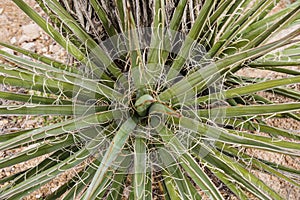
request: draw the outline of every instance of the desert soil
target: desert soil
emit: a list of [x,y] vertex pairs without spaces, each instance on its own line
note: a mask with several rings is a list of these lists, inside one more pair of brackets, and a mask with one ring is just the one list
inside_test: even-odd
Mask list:
[[[15,6],[11,0],[0,0],[0,41],[14,44],[41,54],[49,56],[59,60],[65,61],[68,59],[65,52],[48,36]],[[53,121],[56,119],[41,117],[8,117],[0,116],[0,134],[6,133],[18,130],[32,128],[40,127],[48,121]],[[256,174],[276,191],[286,199],[300,200],[300,189],[293,186],[273,176],[267,175],[267,174],[255,171]],[[295,159],[290,157],[272,153],[261,152],[257,150],[250,150],[248,151],[262,158],[266,158],[279,164],[289,166],[293,168],[300,169],[300,163],[299,159]],[[55,190],[75,173],[74,171],[70,171],[58,177],[48,185],[44,186],[39,190],[30,195],[25,199],[39,199]],[[38,162],[43,158],[39,158],[11,167],[0,170],[0,178],[2,178],[34,166]],[[268,123],[289,130],[293,130],[296,132],[300,130],[300,123],[293,120],[286,120],[270,119]],[[257,76],[258,74],[263,77],[270,77],[281,76],[283,75],[262,71],[259,72],[252,69],[241,72],[245,75]],[[0,90],[9,90],[22,93],[25,92],[21,89],[0,85]],[[271,94],[266,94],[276,102],[284,102],[289,101],[289,99],[277,97]],[[0,157],[5,158],[14,154],[17,151],[12,151],[8,152],[0,152]],[[34,8],[38,8],[34,0],[25,0]],[[17,102],[0,100],[0,105],[6,105]],[[0,48],[9,52],[9,50],[1,47]],[[299,85],[293,87],[296,87],[300,90]],[[300,70],[299,67],[295,70]],[[281,8],[278,6],[277,10]]]

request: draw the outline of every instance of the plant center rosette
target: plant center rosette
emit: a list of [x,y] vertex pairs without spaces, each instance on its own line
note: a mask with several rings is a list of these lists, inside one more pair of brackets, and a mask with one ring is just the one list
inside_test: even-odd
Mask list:
[[[111,83],[106,82],[107,88],[113,88],[113,93],[109,96],[88,95],[95,97],[85,99],[85,104],[91,106],[86,110],[79,110],[78,104],[74,104],[74,111],[76,118],[85,116],[106,109],[114,119],[104,123],[96,120],[93,131],[80,131],[81,138],[88,143],[95,143],[91,149],[95,158],[102,160],[103,165],[128,173],[132,172],[137,173],[134,165],[142,163],[141,170],[145,171],[154,169],[158,171],[171,166],[176,162],[176,158],[186,151],[190,151],[200,141],[212,146],[218,137],[218,132],[205,128],[199,133],[198,122],[205,123],[216,127],[216,122],[222,120],[224,113],[216,108],[223,106],[221,101],[212,105],[210,100],[203,104],[197,103],[197,99],[200,95],[207,96],[222,89],[223,85],[221,81],[217,81],[213,84],[207,86],[209,76],[204,73],[198,74],[203,80],[202,88],[198,88],[204,91],[199,94],[196,89],[185,76],[209,66],[212,70],[215,64],[207,57],[205,49],[201,45],[180,33],[166,29],[148,28],[134,29],[112,37],[102,42],[100,46],[104,48],[116,65],[123,69],[117,80]],[[120,142],[114,157],[108,162],[104,158],[111,147],[112,142]],[[120,138],[115,139],[115,135],[125,125],[131,124],[131,129]],[[185,68],[178,70],[174,66],[175,59],[185,63]],[[202,158],[207,153],[205,149],[199,148],[196,153]],[[74,90],[74,97],[81,97],[85,95],[82,91]],[[185,51],[180,48],[187,43],[192,47]],[[198,110],[205,110],[206,114],[202,117]],[[87,76],[93,76],[93,72],[87,72]],[[172,142],[179,146],[172,148]],[[81,78],[78,83],[85,83]],[[138,158],[140,162],[133,162]],[[178,90],[184,91],[180,94]],[[78,127],[82,129],[81,123]]]

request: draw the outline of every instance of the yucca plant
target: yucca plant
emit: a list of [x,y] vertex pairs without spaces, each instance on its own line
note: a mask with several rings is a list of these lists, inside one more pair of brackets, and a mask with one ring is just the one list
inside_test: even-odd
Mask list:
[[[300,34],[300,29],[295,28],[300,17],[300,0],[275,13],[270,13],[279,0],[214,0],[196,1],[180,0],[176,1],[156,0],[152,1],[56,0],[36,0],[48,17],[42,17],[22,0],[12,0],[21,9],[72,56],[75,61],[71,63],[63,63],[9,44],[0,44],[28,57],[25,58],[0,51],[1,56],[9,62],[0,65],[0,79],[2,84],[28,89],[27,95],[1,90],[1,98],[25,103],[21,105],[0,106],[1,115],[21,115],[66,116],[62,122],[57,122],[38,128],[0,135],[0,151],[25,149],[11,156],[0,160],[0,169],[43,156],[44,159],[33,167],[1,179],[0,199],[21,199],[62,174],[73,169],[77,173],[44,199],[150,199],[159,197],[163,199],[223,199],[236,196],[240,199],[284,199],[289,197],[282,196],[255,175],[255,171],[270,174],[299,188],[299,170],[295,167],[284,166],[255,154],[251,150],[262,154],[267,151],[297,160],[300,155],[299,132],[281,129],[266,122],[270,119],[289,119],[299,122],[300,98],[299,86],[300,78],[299,66],[300,62],[300,42],[297,38]],[[282,78],[258,78],[253,75],[240,75],[244,67],[282,73]],[[267,93],[289,98],[285,103],[272,102]],[[280,31],[284,37],[275,37]]]

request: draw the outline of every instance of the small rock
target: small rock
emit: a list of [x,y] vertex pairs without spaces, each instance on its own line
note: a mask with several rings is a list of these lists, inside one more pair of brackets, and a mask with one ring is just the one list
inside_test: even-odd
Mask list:
[[35,51],[35,43],[33,42],[29,42],[31,43],[24,43],[20,46],[23,48],[27,50],[34,51]]
[[3,13],[4,9],[2,8],[0,8],[0,15]]
[[40,37],[40,30],[41,30],[39,26],[36,24],[28,24],[30,25],[25,25],[21,27],[23,35],[20,37],[19,42],[20,43],[27,41],[32,41]]
[[14,38],[11,38],[10,42],[11,44],[15,44],[17,41],[16,37],[12,37]]
[[58,53],[61,49],[58,45],[50,45],[49,50],[50,52],[54,53]]
[[50,39],[48,35],[44,34],[42,34],[41,39],[45,40],[49,40]]
[[1,48],[1,50],[13,55],[14,53],[15,52],[11,49],[4,47],[5,48]]
[[45,53],[49,50],[45,47],[40,50]]
[[23,35],[19,38],[19,42],[18,40],[19,44],[20,44],[27,41],[30,41],[30,39],[27,35]]

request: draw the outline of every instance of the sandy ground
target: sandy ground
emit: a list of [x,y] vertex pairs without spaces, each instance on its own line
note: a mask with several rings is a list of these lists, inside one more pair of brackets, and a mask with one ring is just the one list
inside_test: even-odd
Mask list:
[[[27,17],[13,4],[11,0],[0,0],[0,41],[15,44],[39,53],[61,60],[66,60],[66,53],[52,40],[37,27],[33,25],[33,22]],[[26,128],[33,128],[42,126],[47,119],[39,117],[4,117],[0,116],[0,133],[8,132]],[[296,200],[300,199],[300,189],[292,186],[289,184],[275,177],[263,173],[257,172],[255,173],[276,191],[280,193],[285,199],[292,199]],[[248,150],[262,158],[266,158],[277,163],[295,168],[300,169],[300,163],[299,159],[292,158],[288,156],[282,156],[278,154],[261,152],[257,150]],[[48,185],[30,195],[25,199],[37,199],[54,190],[66,180],[70,178],[74,172],[70,172],[59,177]],[[269,123],[288,130],[300,131],[300,124],[294,120],[276,120],[269,120]],[[0,177],[4,177],[17,172],[28,168],[34,165],[38,160],[34,160],[12,167],[0,170]],[[259,74],[263,77],[270,77],[270,72],[259,72],[252,69],[243,71],[244,74],[256,76]],[[290,100],[288,99],[279,98],[271,94],[266,94],[274,100],[280,102]],[[0,157],[6,157],[15,153],[15,151],[11,152],[0,152]],[[5,88],[0,85],[0,90],[17,90],[17,92],[23,92],[14,88]],[[26,0],[32,7],[36,7],[35,0]],[[13,102],[0,101],[0,104],[7,104]],[[29,26],[35,31],[31,32],[27,32]],[[280,76],[280,74],[272,74],[271,76]]]

